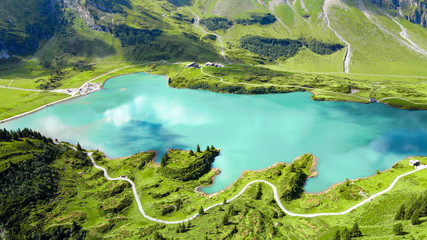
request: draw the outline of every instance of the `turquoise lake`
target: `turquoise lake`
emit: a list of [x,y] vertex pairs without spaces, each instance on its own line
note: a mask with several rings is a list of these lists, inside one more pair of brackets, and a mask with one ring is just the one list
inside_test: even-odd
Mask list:
[[391,108],[381,104],[364,104],[340,102],[316,102],[310,99],[311,93],[300,93],[265,95],[242,95],[222,94],[205,91],[169,88],[164,76],[155,76],[143,73],[115,77],[106,82],[103,90],[77,99],[53,106],[30,115],[0,125],[1,128],[15,129],[28,127],[39,131],[46,135],[76,144],[78,140],[84,148],[101,150],[112,158],[127,156],[141,151],[158,150],[160,158],[170,148],[194,150],[199,143],[203,150],[209,144],[221,149],[221,153],[212,166],[222,169],[222,173],[216,177],[213,185],[202,190],[208,193],[216,192],[225,188],[238,178],[244,170],[256,170],[268,167],[277,162],[291,162],[295,157],[307,153],[312,153],[319,159],[318,167],[319,175],[315,178],[309,179],[305,187],[307,192],[318,192],[326,189],[333,184],[349,178],[365,177],[374,174],[376,170],[384,170],[391,167],[395,162],[408,156],[427,155],[427,111],[406,111]]

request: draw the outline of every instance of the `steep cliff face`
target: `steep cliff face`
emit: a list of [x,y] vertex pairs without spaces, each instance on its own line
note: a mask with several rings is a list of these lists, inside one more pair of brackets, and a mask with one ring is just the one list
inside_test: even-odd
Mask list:
[[384,9],[392,13],[400,15],[412,23],[419,24],[424,27],[427,27],[427,0],[371,0],[371,2]]

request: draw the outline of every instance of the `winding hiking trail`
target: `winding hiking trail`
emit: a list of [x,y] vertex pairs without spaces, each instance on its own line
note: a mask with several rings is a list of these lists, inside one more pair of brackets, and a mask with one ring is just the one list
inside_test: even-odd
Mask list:
[[346,50],[346,54],[345,54],[343,66],[344,70],[345,73],[349,73],[349,67],[351,59],[352,54],[351,53],[351,46],[349,42],[345,40],[342,36],[331,27],[330,20],[327,13],[328,10],[330,5],[334,3],[330,2],[333,0],[325,0],[322,10],[325,17],[328,28],[343,42],[347,45]]
[[[427,168],[427,164],[416,169],[398,176],[393,181],[388,188],[369,197],[363,201],[351,207],[344,211],[340,212],[324,213],[304,214],[294,213],[288,210],[282,205],[276,186],[269,182],[265,180],[256,180],[252,181],[245,185],[241,191],[233,197],[225,202],[229,203],[242,195],[246,190],[249,186],[255,183],[263,183],[268,185],[272,188],[275,200],[283,212],[288,215],[293,217],[297,217],[310,218],[322,216],[329,216],[342,215],[346,214],[363,205],[371,201],[375,198],[388,192],[393,188],[399,179],[406,176],[414,173],[423,169]],[[87,153],[94,167],[103,171],[105,178],[110,181],[126,181],[131,184],[132,190],[140,212],[144,217],[151,221],[167,224],[177,224],[186,222],[192,220],[197,217],[200,213],[197,213],[190,217],[183,220],[173,221],[167,221],[151,217],[145,213],[143,208],[139,197],[137,191],[135,184],[129,179],[125,177],[112,178],[108,174],[106,169],[96,164],[96,163],[92,156],[93,153]],[[221,202],[204,208],[205,212],[217,206],[223,205],[223,202]]]

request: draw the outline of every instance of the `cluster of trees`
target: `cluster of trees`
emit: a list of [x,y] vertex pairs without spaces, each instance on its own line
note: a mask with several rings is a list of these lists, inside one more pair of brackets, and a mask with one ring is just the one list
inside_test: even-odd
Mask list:
[[234,22],[235,23],[246,26],[247,25],[251,25],[255,24],[266,25],[271,24],[277,21],[276,17],[269,13],[267,13],[262,15],[256,14],[251,15],[250,18],[242,18],[236,19],[233,21],[223,17],[215,17],[217,16],[201,19],[200,23],[204,25],[208,30],[213,31],[221,29],[227,29],[233,26]]
[[249,19],[240,19],[240,18],[235,20],[236,23],[242,25],[246,26],[247,25],[251,25],[255,24],[266,25],[274,23],[277,20],[275,16],[269,13],[262,15],[257,15],[253,14]]
[[11,130],[9,131],[5,129],[0,129],[0,141],[10,141],[14,140],[15,141],[20,139],[21,138],[26,138],[37,139],[41,140],[46,143],[53,143],[53,140],[44,136],[40,133],[27,128],[24,128],[22,131],[19,127],[17,131]]
[[192,225],[190,220],[189,222],[188,220],[187,225],[184,223],[181,224],[180,222],[178,225],[176,231],[176,233],[184,233],[191,229]]
[[357,238],[362,236],[362,234],[361,229],[360,231],[357,221],[352,227],[350,231],[346,228],[345,227],[343,231],[337,230],[336,232],[333,239],[336,240],[350,240],[353,238]]
[[219,151],[212,146],[210,147],[208,146],[204,152],[200,152],[200,148],[198,145],[197,150],[197,155],[190,151],[188,157],[192,160],[188,164],[188,166],[178,168],[176,167],[172,167],[168,164],[171,160],[168,154],[164,155],[161,161],[161,167],[159,170],[160,173],[165,176],[183,181],[187,181],[199,179],[202,176],[211,170],[211,166],[215,158],[215,157],[219,155]]
[[282,57],[288,58],[296,55],[299,50],[303,45],[299,40],[285,39],[280,39],[270,38],[258,36],[247,36],[240,39],[241,47],[259,55],[273,59],[276,59]]
[[281,199],[288,201],[295,199],[300,197],[304,190],[303,187],[308,177],[307,172],[307,168],[311,167],[309,165],[310,160],[314,157],[311,155],[303,155],[300,159],[296,159],[293,163],[286,167],[284,166],[283,174],[279,173],[280,177],[279,180],[280,184],[283,188],[281,195]]
[[181,22],[188,22],[192,24],[194,23],[194,18],[189,17],[185,15],[178,13],[174,13],[171,17],[176,20],[180,21]]
[[337,43],[327,43],[321,42],[315,39],[312,39],[308,41],[305,39],[300,37],[299,42],[300,40],[302,44],[308,48],[313,52],[322,55],[329,55],[335,52],[340,50],[341,49],[345,46]]
[[227,29],[233,26],[233,21],[223,17],[215,17],[215,16],[213,17],[205,18],[200,21],[201,24],[205,25],[205,26],[208,30],[213,31],[221,29]]
[[159,29],[139,29],[127,26],[128,25],[121,25],[113,28],[112,31],[115,36],[120,39],[122,46],[123,47],[132,46],[142,44],[146,44],[152,41],[163,33],[163,31]]
[[303,38],[297,40],[287,39],[281,39],[269,38],[257,36],[247,36],[240,39],[241,47],[259,55],[265,57],[272,59],[282,58],[287,58],[295,56],[302,47],[304,46],[308,48],[313,52],[323,55],[328,55],[333,53],[343,48],[344,46],[340,44],[332,43],[324,43],[314,39],[308,41]]
[[216,41],[217,37],[218,36],[211,34],[209,34],[203,37],[204,40],[209,40]]
[[[427,191],[417,197],[413,197],[411,202],[409,203],[407,207],[403,204],[401,205],[399,209],[396,213],[395,216],[395,220],[410,220],[412,225],[415,225],[420,224],[420,218],[423,217],[427,216]],[[403,229],[402,231],[395,231],[396,234],[400,235],[403,233]]]
[[9,167],[0,173],[0,225],[3,225],[9,232],[11,239],[21,239],[20,234],[27,235],[26,231],[37,231],[32,228],[24,224],[29,215],[29,212],[33,211],[34,205],[42,203],[46,203],[56,194],[58,187],[58,174],[56,170],[50,166],[51,162],[56,159],[58,155],[62,153],[61,148],[55,145],[44,144],[42,151],[36,154],[34,158],[15,164],[11,162]]
[[35,231],[27,238],[30,239],[38,240],[41,239],[64,239],[81,240],[86,239],[87,231],[82,229],[82,226],[79,225],[73,221],[74,222],[70,225],[60,225],[51,227],[50,229],[45,231],[41,233]]
[[[217,83],[211,82],[213,83],[203,82],[200,82],[196,83],[189,83],[186,87],[190,89],[194,89],[207,90],[215,92],[223,92],[235,94],[260,94],[283,93],[287,93],[291,91],[287,89],[282,89],[279,87],[274,86],[258,87],[254,87],[248,88],[244,86],[240,85],[232,85]],[[304,89],[299,89],[295,88],[295,91],[301,90],[304,91]]]

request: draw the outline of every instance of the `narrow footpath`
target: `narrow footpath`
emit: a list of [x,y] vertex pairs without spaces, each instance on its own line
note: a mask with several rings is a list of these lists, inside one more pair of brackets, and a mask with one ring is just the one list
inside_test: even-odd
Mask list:
[[[281,209],[286,215],[294,217],[312,218],[322,216],[329,216],[344,215],[365,204],[372,201],[373,199],[390,191],[394,187],[398,180],[406,176],[427,168],[427,165],[423,165],[412,171],[403,174],[396,177],[393,181],[388,188],[371,196],[363,201],[346,210],[341,212],[331,213],[324,213],[304,214],[294,213],[286,209],[281,203],[277,189],[273,184],[265,180],[256,180],[252,181],[245,185],[241,191],[233,197],[225,202],[229,203],[236,199],[244,193],[249,186],[255,183],[263,183],[269,185],[272,189],[274,194],[274,198],[277,203]],[[93,153],[87,153],[94,167],[103,171],[106,178],[110,181],[126,181],[131,184],[132,190],[140,212],[144,217],[151,221],[167,224],[177,224],[186,222],[192,220],[200,214],[197,213],[190,217],[182,220],[176,221],[167,221],[151,217],[146,214],[143,208],[139,197],[137,191],[135,184],[130,179],[123,177],[113,178],[109,176],[106,169],[96,164],[96,163],[92,156]],[[204,208],[205,212],[217,206],[223,205],[223,202]]]

